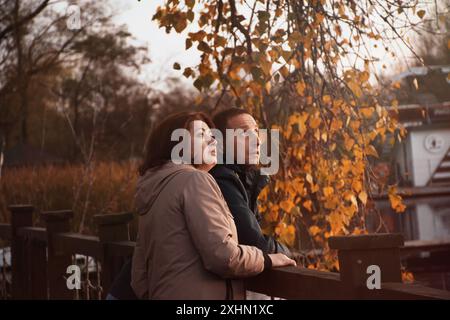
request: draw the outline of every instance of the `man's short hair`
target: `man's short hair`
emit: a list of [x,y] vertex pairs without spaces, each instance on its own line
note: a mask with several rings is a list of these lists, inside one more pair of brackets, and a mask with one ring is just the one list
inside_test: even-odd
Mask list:
[[236,107],[232,107],[220,111],[213,115],[213,119],[212,120],[214,124],[216,129],[218,129],[222,134],[224,138],[226,135],[226,130],[228,125],[228,121],[232,118],[238,115],[245,114],[251,115],[249,112],[244,109]]

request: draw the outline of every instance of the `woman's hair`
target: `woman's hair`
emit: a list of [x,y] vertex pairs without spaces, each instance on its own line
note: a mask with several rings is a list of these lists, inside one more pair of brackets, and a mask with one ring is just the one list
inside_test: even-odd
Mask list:
[[177,129],[188,129],[192,121],[199,120],[205,122],[210,128],[214,128],[214,125],[209,116],[201,112],[192,112],[186,111],[173,114],[168,116],[164,119],[156,126],[153,129],[147,139],[144,151],[144,159],[138,170],[139,174],[142,176],[149,170],[160,166],[171,160],[171,155],[172,149],[180,142],[171,140],[172,133]]

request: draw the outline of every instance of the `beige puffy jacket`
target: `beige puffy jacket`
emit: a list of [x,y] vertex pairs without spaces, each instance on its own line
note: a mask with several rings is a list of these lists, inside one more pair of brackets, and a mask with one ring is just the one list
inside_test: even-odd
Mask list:
[[[232,290],[232,298],[242,300],[245,296],[244,284],[239,278],[255,275],[264,270],[264,257],[262,251],[252,246],[239,245],[233,217],[214,179],[209,173],[198,170],[189,165],[168,163],[157,170],[150,170],[138,180],[136,196],[136,207],[140,215],[138,237],[132,263],[132,287],[139,298],[160,299],[225,299],[230,291],[230,283]],[[226,279],[234,279],[228,282],[228,290]]]

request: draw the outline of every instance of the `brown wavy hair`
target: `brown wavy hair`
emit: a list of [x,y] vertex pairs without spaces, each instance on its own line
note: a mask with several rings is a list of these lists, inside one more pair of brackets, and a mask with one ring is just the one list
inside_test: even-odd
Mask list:
[[184,111],[186,112],[180,112],[170,115],[161,121],[158,125],[154,127],[147,139],[144,151],[144,159],[138,170],[139,175],[143,176],[149,169],[153,169],[161,166],[171,160],[171,154],[173,147],[179,143],[178,141],[171,141],[172,132],[178,129],[188,129],[192,121],[199,120],[204,121],[210,128],[214,128],[214,125],[209,116],[202,112]]

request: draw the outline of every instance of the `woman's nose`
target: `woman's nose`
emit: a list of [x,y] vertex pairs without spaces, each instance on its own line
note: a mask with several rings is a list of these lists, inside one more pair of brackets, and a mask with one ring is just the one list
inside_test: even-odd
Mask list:
[[217,145],[217,141],[214,137],[210,137],[209,142],[208,140],[208,145]]

